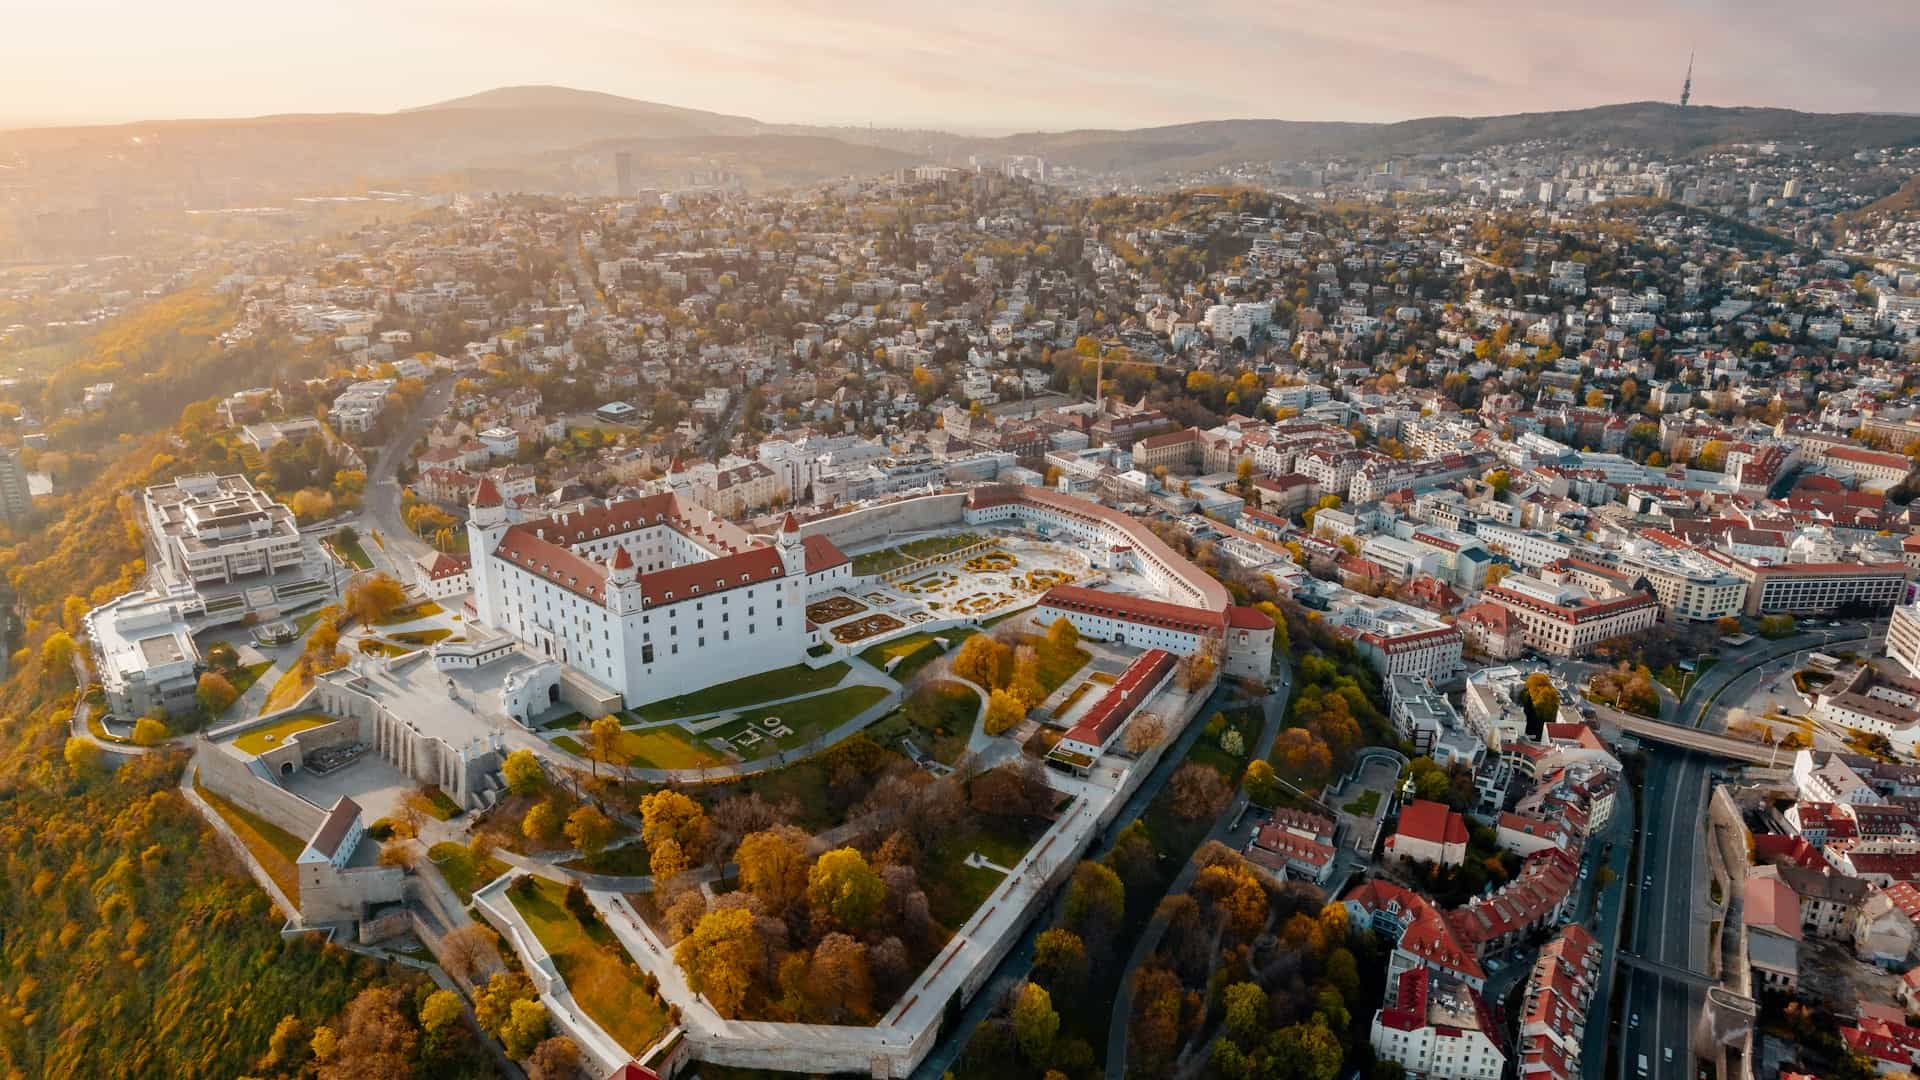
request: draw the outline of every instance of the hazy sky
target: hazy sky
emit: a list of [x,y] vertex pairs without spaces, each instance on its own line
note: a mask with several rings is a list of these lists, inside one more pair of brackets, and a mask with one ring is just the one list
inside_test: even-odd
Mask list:
[[1862,0],[1840,6],[1787,0],[944,0],[541,0],[319,0],[303,4],[234,0],[0,0],[0,126],[305,111],[390,111],[507,84],[559,84],[782,122],[933,126],[980,131],[1147,125],[1228,117],[1387,120],[1439,114],[1481,115],[1677,97],[1689,48],[1698,48],[1694,102],[1841,111],[1920,111],[1920,1]]

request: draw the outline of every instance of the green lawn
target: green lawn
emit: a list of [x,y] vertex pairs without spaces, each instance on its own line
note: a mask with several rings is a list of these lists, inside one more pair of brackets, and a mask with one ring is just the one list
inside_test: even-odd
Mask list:
[[243,695],[274,665],[272,660],[265,660],[235,669],[225,676],[238,694]]
[[963,684],[942,679],[929,682],[916,689],[902,707],[891,712],[869,729],[870,736],[884,745],[892,747],[901,736],[908,736],[919,749],[940,762],[951,765],[964,753],[978,716],[979,696]]
[[[896,656],[904,658],[888,674],[903,685],[928,664],[956,648],[966,639],[978,632],[970,628],[957,628],[936,632],[917,632],[870,647],[860,653],[862,659],[886,672],[886,665]],[[943,638],[947,644],[944,650],[938,640]]]
[[827,689],[838,684],[850,670],[848,663],[840,662],[816,670],[802,664],[775,670],[720,684],[681,696],[651,703],[634,711],[642,720],[666,720],[693,717],[746,708],[769,701]]
[[1033,636],[1025,639],[1022,643],[1034,646],[1039,654],[1039,675],[1044,689],[1048,695],[1061,686],[1090,660],[1090,653],[1085,649],[1077,646],[1069,653],[1054,654],[1053,650],[1049,649],[1044,638]]
[[447,821],[462,813],[462,808],[437,785],[429,784],[424,786],[423,792],[431,806],[430,814],[438,820]]
[[372,569],[373,563],[358,538],[344,542],[330,537],[324,542],[350,565],[359,570]]
[[456,892],[463,904],[471,902],[473,892],[506,873],[509,868],[507,864],[490,855],[477,859],[469,848],[456,842],[444,842],[433,845],[427,854],[438,868],[450,887]]
[[[679,725],[623,732],[620,745],[631,766],[641,768],[678,769],[710,767],[726,763],[727,757],[704,745],[691,733]],[[558,736],[554,744],[582,757],[588,757],[588,749],[583,739],[570,736]]]
[[240,838],[254,857],[291,902],[298,904],[299,884],[295,863],[306,846],[305,842],[253,813],[230,802],[201,785],[196,771],[194,791],[219,814]]
[[977,817],[978,827],[937,844],[928,854],[923,885],[934,920],[951,931],[956,931],[1007,877],[996,870],[963,865],[968,854],[977,851],[1002,867],[1013,868],[1050,824],[1043,819],[1020,819],[1001,817]]
[[894,547],[861,554],[853,557],[852,571],[856,576],[883,573],[916,560],[961,549],[980,542],[981,537],[965,533],[927,537]]
[[800,746],[829,731],[886,697],[888,692],[880,687],[857,685],[759,710],[752,710],[735,722],[705,732],[703,737],[729,739],[751,727],[759,731],[758,721],[768,717],[778,717],[791,733],[770,742],[764,739],[749,750],[738,750],[743,757],[763,757],[777,749],[784,750]]
[[1342,806],[1342,810],[1347,813],[1363,817],[1372,815],[1378,808],[1381,796],[1379,792],[1372,789],[1364,790],[1358,797]]
[[530,878],[535,884],[530,895],[518,888],[509,890],[509,898],[553,960],[579,1006],[630,1053],[639,1053],[654,1041],[666,1027],[667,1015],[658,997],[646,993],[638,969],[609,930],[597,920],[585,927],[564,907],[565,886],[542,878]]
[[233,743],[236,748],[248,754],[259,755],[285,744],[287,737],[302,731],[309,730],[333,722],[334,718],[318,713],[309,712],[287,717],[273,723],[254,728],[238,736]]
[[452,631],[444,628],[400,632],[390,635],[392,640],[408,646],[425,646],[434,644],[452,637]]
[[624,846],[603,851],[596,859],[578,858],[562,864],[565,868],[600,874],[632,876],[645,876],[651,873],[649,852],[643,843],[631,843]]

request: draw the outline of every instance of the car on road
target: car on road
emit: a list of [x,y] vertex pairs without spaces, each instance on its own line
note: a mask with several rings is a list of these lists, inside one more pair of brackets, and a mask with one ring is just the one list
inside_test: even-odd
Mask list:
[[1645,1077],[1649,1075],[1649,1063],[1646,1054],[1639,1054],[1637,1061],[1637,1075],[1641,1077]]
[[1643,887],[1650,888],[1653,886],[1653,880],[1650,874],[1644,878]]
[[1634,1012],[1631,1016],[1630,1023],[1630,1028],[1637,1028],[1640,1023],[1640,1016],[1638,1012]]
[[1664,1048],[1664,1062],[1670,1064],[1673,1060],[1673,1052],[1670,1046],[1669,1047]]

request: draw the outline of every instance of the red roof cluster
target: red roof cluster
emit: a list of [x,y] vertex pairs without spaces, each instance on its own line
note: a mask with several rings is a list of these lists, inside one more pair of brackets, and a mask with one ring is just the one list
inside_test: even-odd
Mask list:
[[1105,694],[1063,738],[1087,746],[1103,748],[1122,724],[1172,671],[1175,663],[1174,657],[1164,650],[1154,649],[1140,655]]

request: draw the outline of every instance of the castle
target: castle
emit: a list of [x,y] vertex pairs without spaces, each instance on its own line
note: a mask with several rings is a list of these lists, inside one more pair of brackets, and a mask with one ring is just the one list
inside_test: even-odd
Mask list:
[[542,519],[513,522],[497,488],[483,480],[470,507],[469,534],[476,620],[624,698],[629,708],[803,661],[809,641],[804,609],[807,596],[851,578],[851,562],[825,537],[802,538],[791,514],[772,546],[711,512],[666,493],[612,502]]

